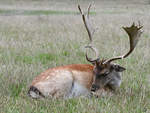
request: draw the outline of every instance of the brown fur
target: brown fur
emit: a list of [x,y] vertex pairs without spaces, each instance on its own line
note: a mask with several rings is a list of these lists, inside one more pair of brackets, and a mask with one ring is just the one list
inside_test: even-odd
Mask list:
[[[70,65],[62,66],[51,68],[42,73],[36,77],[35,78],[32,82],[31,86],[29,87],[33,87],[37,88],[38,92],[40,92],[45,96],[50,96],[56,98],[58,98],[63,97],[68,95],[72,89],[72,85],[75,84],[76,86],[74,87],[78,88],[79,86],[79,91],[81,87],[81,91],[83,90],[84,92],[84,87],[89,93],[93,80],[93,68],[95,67],[89,64],[72,64]],[[29,96],[31,91],[32,93],[32,91],[31,89],[29,92]]]
[[67,69],[71,71],[75,70],[74,71],[88,72],[92,73],[93,71],[94,66],[93,66],[89,64],[72,64],[70,65],[60,66],[52,68],[49,69],[39,75],[33,80],[32,85],[36,84],[37,82],[45,80],[49,75],[51,78],[52,75],[50,74],[56,70],[62,70]]

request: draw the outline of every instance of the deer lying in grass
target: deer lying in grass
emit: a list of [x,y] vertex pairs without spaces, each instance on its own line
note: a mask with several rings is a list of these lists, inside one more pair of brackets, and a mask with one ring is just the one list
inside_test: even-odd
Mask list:
[[[135,26],[134,22],[131,27],[123,27],[123,28],[127,33],[129,37],[130,43],[130,50],[125,54],[121,56],[105,60],[100,60],[98,56],[98,52],[96,48],[95,48],[91,45],[90,45],[86,47],[92,50],[96,53],[96,59],[92,59],[88,57],[87,52],[86,53],[86,57],[87,61],[91,63],[93,65],[87,64],[75,64],[51,68],[46,71],[42,73],[33,80],[29,90],[28,93],[32,98],[48,97],[57,98],[70,98],[82,96],[89,96],[92,90],[92,92],[96,92],[100,90],[105,90],[105,88],[114,90],[119,87],[120,87],[121,81],[121,77],[120,72],[124,72],[125,68],[120,66],[120,65],[112,63],[112,61],[125,58],[131,54],[137,44],[139,39],[142,32],[141,31],[142,26],[139,23],[139,26]],[[92,36],[94,32],[95,31],[90,28],[89,19],[89,15],[91,4],[88,9],[88,12],[86,17],[82,12],[82,11],[79,5],[78,7],[80,12],[82,16],[82,18],[90,40],[92,43]]]

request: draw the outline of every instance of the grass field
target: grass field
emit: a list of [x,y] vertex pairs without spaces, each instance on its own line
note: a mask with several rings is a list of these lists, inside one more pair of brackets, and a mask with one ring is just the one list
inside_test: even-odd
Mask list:
[[150,5],[143,3],[123,3],[119,2],[118,4],[113,2],[94,2],[92,9],[91,18],[94,27],[98,27],[98,29],[94,36],[94,41],[95,45],[99,50],[101,58],[109,58],[113,56],[119,55],[127,51],[129,47],[127,34],[123,31],[122,26],[127,26],[131,25],[133,21],[137,22],[140,20],[144,27],[143,28],[144,32],[141,39],[134,52],[128,58],[115,62],[123,66],[127,69],[123,74],[123,82],[119,90],[111,97],[108,96],[100,98],[93,98],[89,99],[85,98],[78,98],[66,100],[59,99],[59,100],[48,99],[36,100],[31,99],[27,94],[28,88],[34,77],[49,68],[61,65],[83,63],[88,63],[85,59],[85,50],[84,46],[88,43],[88,37],[76,5],[80,2],[82,9],[86,9],[89,3],[88,1],[79,1],[77,2],[73,1],[67,2],[45,1],[41,2],[40,0],[26,1],[27,2],[14,0],[10,3],[9,0],[4,1],[0,0],[0,4],[0,59],[0,112],[3,113],[150,113],[150,21]]

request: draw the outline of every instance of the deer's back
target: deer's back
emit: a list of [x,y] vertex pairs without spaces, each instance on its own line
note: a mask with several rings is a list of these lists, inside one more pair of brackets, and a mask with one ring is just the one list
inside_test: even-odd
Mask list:
[[[51,96],[55,95],[55,97],[64,96],[64,95],[68,95],[71,90],[71,89],[75,84],[75,88],[79,87],[81,88],[81,91],[83,88],[89,89],[90,89],[92,83],[93,75],[93,66],[88,64],[73,64],[71,65],[61,66],[53,68],[51,68],[42,73],[34,79],[31,85],[32,86],[36,87],[42,94],[48,96],[46,95],[51,95]],[[83,87],[82,89],[81,87]]]

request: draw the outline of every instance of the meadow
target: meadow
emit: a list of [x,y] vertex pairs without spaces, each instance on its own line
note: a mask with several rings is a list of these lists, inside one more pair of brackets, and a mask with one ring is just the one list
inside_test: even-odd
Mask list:
[[115,61],[119,64],[126,67],[126,71],[123,72],[121,88],[117,90],[113,96],[108,96],[100,98],[77,98],[65,100],[61,99],[53,100],[55,99],[48,99],[34,100],[27,96],[28,88],[34,77],[49,68],[62,65],[88,63],[85,58],[85,47],[89,42],[87,33],[84,27],[81,17],[77,8],[77,4],[81,4],[82,9],[86,10],[90,1],[50,1],[44,0],[43,2],[39,0],[25,1],[14,0],[10,1],[8,0],[4,1],[0,0],[0,112],[3,113],[150,113],[150,21],[150,5],[143,3],[139,3],[113,2],[115,1],[108,2],[94,1],[92,7],[90,16],[94,27],[99,29],[95,33],[93,39],[96,48],[98,48],[101,58],[108,58],[120,55],[128,51],[129,47],[128,36],[122,28],[122,26],[129,26],[134,22],[138,23],[139,20],[143,26],[143,33],[137,46],[133,53],[127,58],[123,60]]

